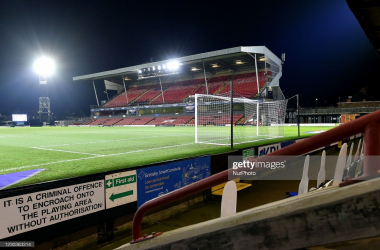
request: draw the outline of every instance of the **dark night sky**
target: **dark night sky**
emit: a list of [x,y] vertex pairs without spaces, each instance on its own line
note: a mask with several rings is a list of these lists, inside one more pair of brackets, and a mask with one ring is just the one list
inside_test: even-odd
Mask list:
[[[69,1],[1,0],[0,7],[0,113],[5,114],[16,113],[28,113],[38,110],[38,98],[40,94],[38,79],[32,68],[34,60],[43,53],[54,58],[57,64],[56,74],[49,80],[49,95],[53,112],[58,115],[83,112],[89,114],[89,106],[96,103],[92,85],[87,82],[73,82],[71,77],[145,63],[152,57],[156,61],[238,46],[266,46],[279,57],[283,51],[287,54],[280,85],[287,97],[300,93],[301,106],[315,106],[315,98],[319,98],[318,105],[336,105],[339,96],[343,99],[358,92],[361,86],[368,86],[368,92],[380,100],[379,76],[380,61],[357,21],[344,0],[301,0],[285,1],[281,0],[243,1],[93,1]],[[99,80],[97,87],[99,92],[104,91],[104,84]]]

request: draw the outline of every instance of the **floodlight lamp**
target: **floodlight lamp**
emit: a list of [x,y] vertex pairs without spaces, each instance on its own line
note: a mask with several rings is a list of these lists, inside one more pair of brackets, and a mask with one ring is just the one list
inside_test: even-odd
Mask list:
[[153,65],[152,70],[155,70],[155,66],[154,67]]
[[168,70],[175,70],[179,68],[179,62],[177,61],[172,61],[168,63],[167,66]]
[[39,58],[34,64],[34,70],[41,76],[49,76],[53,74],[55,70],[55,65],[52,59],[45,57],[41,57],[43,58]]
[[160,65],[157,67],[159,71],[160,69],[161,71],[161,66]]
[[140,70],[138,70],[138,73],[141,74],[143,72]]
[[165,70],[166,69],[166,65],[164,65],[161,67]]

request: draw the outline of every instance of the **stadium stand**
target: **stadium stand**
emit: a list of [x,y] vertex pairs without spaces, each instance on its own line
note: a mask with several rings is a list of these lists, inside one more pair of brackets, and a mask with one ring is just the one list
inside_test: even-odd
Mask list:
[[128,125],[129,125],[133,123],[136,119],[137,118],[125,118],[123,119],[113,125],[117,126]]
[[118,122],[122,120],[122,118],[114,118],[110,119],[106,119],[108,120],[102,125],[106,126],[110,126],[114,125]]
[[86,122],[82,125],[88,125],[93,122],[97,120],[96,119],[92,119],[92,120]]
[[[138,104],[143,105],[149,104],[153,99],[162,99],[160,98],[161,94],[161,87],[158,83],[157,85],[155,85],[145,93],[139,97],[134,101],[134,104]],[[170,86],[168,86],[169,84],[167,82],[166,84],[162,84],[163,90],[164,91],[166,91],[164,90]]]
[[[230,124],[230,119],[228,115],[221,115],[217,116],[204,116],[199,122],[200,125],[209,125],[207,124],[221,125]],[[238,114],[240,115],[233,115],[233,124],[235,124],[235,125],[243,118],[243,114]],[[195,120],[194,120],[189,123],[190,124],[195,124]]]
[[[194,92],[194,90],[198,88],[199,86],[203,81],[203,79],[195,79],[193,80],[183,81],[175,83],[164,91],[164,96],[165,102],[166,104],[179,103],[183,102],[184,99]],[[163,104],[162,98],[158,97],[151,102],[151,104],[155,105],[156,104]]]
[[145,125],[147,124],[155,118],[153,117],[145,117],[141,118],[136,118],[136,120],[130,125]]
[[[256,73],[243,73],[245,74],[240,74],[236,76],[233,80],[233,89],[234,93],[235,93],[248,98],[252,98],[258,93],[256,77]],[[266,82],[266,79],[265,72],[259,72],[259,88],[262,88]],[[228,92],[230,89],[229,87],[225,87],[220,93],[221,94]],[[268,75],[270,75],[270,72],[268,72]]]
[[[224,86],[229,79],[233,76],[229,75],[225,75],[227,76],[212,77],[214,78],[209,79],[207,83],[209,91],[207,92],[210,94],[217,94],[221,91],[220,90],[224,88]],[[206,84],[204,84],[193,93],[195,94],[206,94]]]
[[206,92],[206,85],[205,84],[201,86],[199,86],[201,87],[197,89],[194,93],[195,94],[205,94]]
[[121,107],[125,106],[130,103],[134,101],[135,99],[139,97],[152,87],[152,85],[146,85],[142,86],[136,86],[131,88],[127,90],[128,99],[128,103],[126,97],[125,92],[123,92],[118,95],[114,98],[112,99],[103,106],[104,108],[117,107]]
[[[215,117],[212,121],[213,124],[218,125],[225,125],[227,121],[227,124],[230,124],[230,119],[228,115],[223,115],[221,116]],[[233,124],[237,125],[235,124],[243,117],[242,113],[241,115],[233,115]]]
[[109,119],[106,119],[102,118],[100,119],[96,119],[91,122],[85,125],[101,125],[107,122]]
[[193,116],[183,116],[181,117],[177,117],[177,119],[171,124],[176,125],[184,125],[189,123],[189,121],[190,121],[195,117]]
[[[168,125],[172,123],[175,119],[176,118],[168,117],[157,117],[157,118],[150,122],[149,125]],[[162,124],[165,123],[167,124]]]
[[149,123],[149,125],[182,125],[187,124],[190,120],[194,118],[193,116],[184,116],[182,117],[159,117]]
[[[190,95],[206,93],[206,86],[204,83],[204,79],[195,79],[191,80],[181,81],[175,83],[171,82],[162,83],[164,101],[162,97],[161,92],[161,86],[158,84],[153,85],[137,86],[131,88],[127,91],[129,103],[126,99],[125,92],[121,93],[102,107],[106,108],[127,106],[128,104],[139,105],[146,105],[150,104],[152,105],[180,103]],[[256,73],[243,73],[235,76],[233,80],[234,86],[234,92],[235,94],[249,98],[253,98],[258,93],[256,81]],[[226,93],[230,90],[228,82],[233,78],[230,74],[225,76],[216,76],[208,80],[208,93],[213,95]],[[259,87],[260,89],[265,85],[267,77],[264,72],[259,72]],[[272,73],[268,71],[268,77]]]

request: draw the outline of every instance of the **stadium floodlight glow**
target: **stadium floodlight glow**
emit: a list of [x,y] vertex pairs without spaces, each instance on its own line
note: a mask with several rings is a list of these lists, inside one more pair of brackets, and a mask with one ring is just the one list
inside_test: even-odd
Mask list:
[[155,66],[153,66],[152,68],[153,72],[155,70]]
[[201,70],[196,68],[197,67],[193,67],[192,66],[191,71],[194,71]]
[[34,64],[34,70],[41,76],[49,76],[53,74],[55,70],[55,65],[52,59],[46,57],[42,57],[38,59],[37,59],[35,63]]
[[157,67],[159,71],[160,69],[161,71],[161,66],[160,65]]
[[138,73],[141,74],[143,72],[140,70],[138,70]]
[[164,65],[161,67],[165,70],[166,69],[166,65]]
[[177,70],[179,67],[179,62],[177,61],[172,61],[168,63],[167,66],[168,70]]

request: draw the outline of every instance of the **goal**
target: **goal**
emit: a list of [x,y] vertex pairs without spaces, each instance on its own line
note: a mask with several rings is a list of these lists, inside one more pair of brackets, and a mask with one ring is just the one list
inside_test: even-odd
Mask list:
[[[284,127],[278,125],[284,123],[287,103],[287,100],[271,101],[254,100],[241,97],[234,97],[231,106],[231,98],[227,96],[221,96],[201,94],[195,94],[195,143],[201,143],[223,145],[231,145],[231,133],[233,144],[238,144],[279,137],[284,136]],[[233,114],[231,117],[231,107],[233,107]]]

